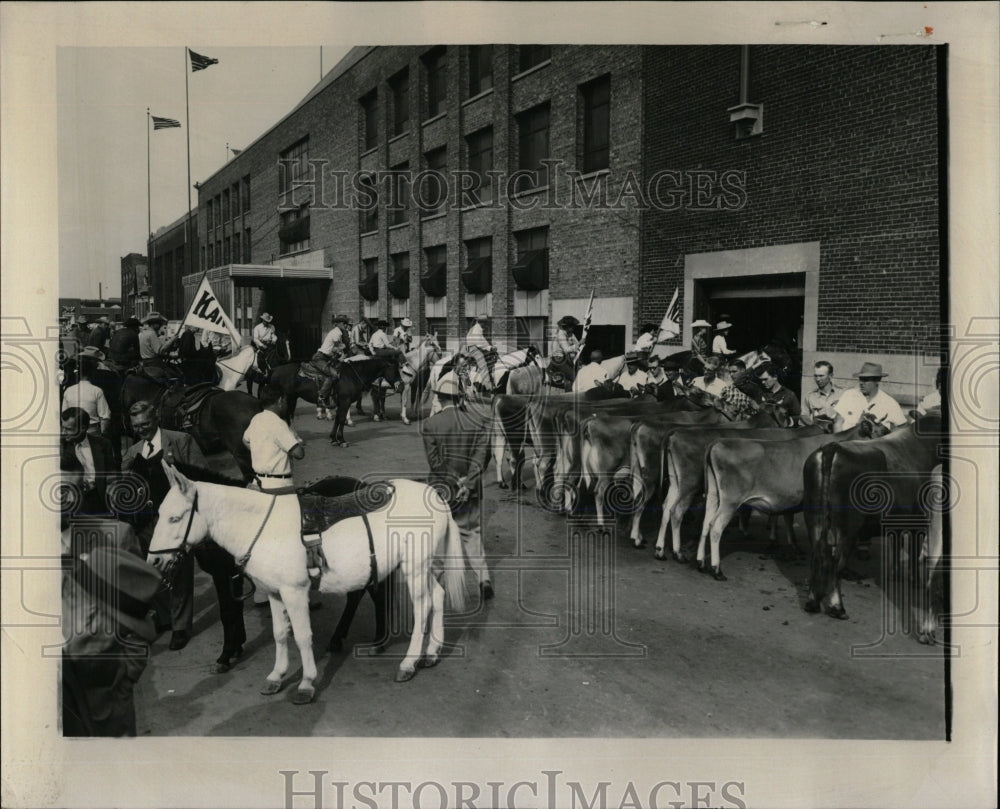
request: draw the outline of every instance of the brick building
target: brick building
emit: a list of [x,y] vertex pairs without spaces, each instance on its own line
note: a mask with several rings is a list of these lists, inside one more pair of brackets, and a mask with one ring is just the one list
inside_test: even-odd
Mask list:
[[[749,350],[778,335],[802,353],[807,375],[817,355],[834,361],[838,376],[848,378],[862,358],[883,362],[896,382],[928,384],[936,368],[918,355],[935,353],[939,318],[943,118],[939,90],[945,53],[931,47],[730,46],[489,46],[355,47],[289,114],[199,186],[199,261],[240,329],[247,333],[262,310],[270,311],[289,334],[297,357],[315,350],[334,313],[414,319],[418,334],[437,329],[455,348],[477,312],[491,315],[493,340],[505,348],[544,343],[550,326],[564,313],[583,318],[591,290],[595,293],[592,344],[618,354],[632,342],[642,321],[659,322],[675,288],[680,291],[683,324],[728,313],[736,322],[731,342]],[[183,281],[188,297],[202,274],[194,271]]]
[[150,287],[147,256],[136,253],[131,253],[121,258],[121,294],[122,313],[125,318],[135,316],[141,319],[151,311],[151,291]]
[[[183,317],[186,311],[182,280],[185,275],[198,272],[197,211],[192,211],[190,237],[185,235],[186,214],[172,223],[157,230],[150,239],[149,250],[151,271],[150,285],[155,309],[169,319],[178,319]],[[191,238],[192,246],[189,254],[186,243],[187,238]]]

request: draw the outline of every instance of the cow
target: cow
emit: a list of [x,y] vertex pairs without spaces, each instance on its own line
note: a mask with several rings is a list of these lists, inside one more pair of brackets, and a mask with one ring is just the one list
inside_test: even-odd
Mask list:
[[[605,498],[615,479],[626,480],[631,476],[629,465],[630,434],[635,426],[644,425],[666,429],[684,426],[716,424],[726,419],[725,415],[715,409],[705,409],[694,412],[662,412],[648,415],[635,413],[615,414],[605,413],[593,415],[583,420],[580,426],[580,475],[585,490],[594,492],[598,525],[604,525],[604,506]],[[567,486],[574,484],[571,456],[567,468]],[[631,495],[631,491],[623,488],[615,499],[620,502]]]
[[940,448],[944,437],[941,415],[932,411],[913,422],[899,427],[882,438],[829,444],[818,449],[807,458],[803,468],[804,512],[810,542],[811,564],[808,595],[804,607],[807,612],[819,612],[826,601],[826,614],[844,620],[847,616],[840,590],[840,574],[848,562],[867,519],[877,511],[912,512],[920,509],[920,489],[940,459]]
[[832,434],[815,427],[784,431],[786,435],[774,440],[771,436],[729,437],[713,440],[704,453],[704,472],[706,499],[706,510],[697,552],[697,563],[700,570],[709,572],[705,557],[706,541],[711,539],[711,573],[717,581],[727,580],[721,569],[720,551],[721,535],[740,506],[749,506],[771,514],[780,514],[785,517],[790,545],[796,547],[791,514],[801,509],[803,494],[802,469],[806,459],[818,448],[827,444],[862,438],[865,428],[859,424],[847,431]]

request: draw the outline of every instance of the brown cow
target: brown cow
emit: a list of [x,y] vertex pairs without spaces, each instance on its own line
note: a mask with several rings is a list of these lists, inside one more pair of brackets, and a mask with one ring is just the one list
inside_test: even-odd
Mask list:
[[808,598],[804,609],[817,613],[825,600],[827,614],[842,619],[847,617],[840,590],[840,574],[853,552],[856,540],[866,521],[877,510],[898,512],[922,512],[920,493],[934,467],[939,464],[941,444],[944,438],[941,416],[932,411],[913,423],[901,426],[885,437],[825,445],[812,453],[806,460],[803,471],[804,489],[803,507],[811,543],[811,569]]
[[698,568],[708,573],[705,557],[706,540],[711,538],[711,572],[716,580],[727,580],[721,569],[720,546],[722,532],[740,507],[746,505],[770,514],[781,514],[785,517],[790,544],[795,547],[792,514],[801,509],[803,493],[802,468],[810,454],[826,444],[862,438],[864,427],[858,425],[850,430],[834,434],[828,434],[815,427],[784,431],[787,435],[775,440],[768,436],[728,437],[712,441],[704,453],[703,464],[706,493],[706,509],[697,554]]

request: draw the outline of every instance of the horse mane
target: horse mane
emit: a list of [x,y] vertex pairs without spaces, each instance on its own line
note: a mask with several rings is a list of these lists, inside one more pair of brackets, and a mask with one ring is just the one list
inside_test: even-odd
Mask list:
[[241,488],[245,488],[247,484],[241,479],[232,477],[204,467],[178,461],[174,461],[174,468],[186,477],[197,482],[202,482]]

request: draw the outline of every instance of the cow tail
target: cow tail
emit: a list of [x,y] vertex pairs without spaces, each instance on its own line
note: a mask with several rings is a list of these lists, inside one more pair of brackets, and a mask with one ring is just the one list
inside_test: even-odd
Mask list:
[[590,442],[590,424],[586,422],[583,426],[580,437],[581,455],[580,460],[582,481],[585,489],[589,491],[590,487],[591,479],[589,472],[589,454],[592,449],[592,445]]

